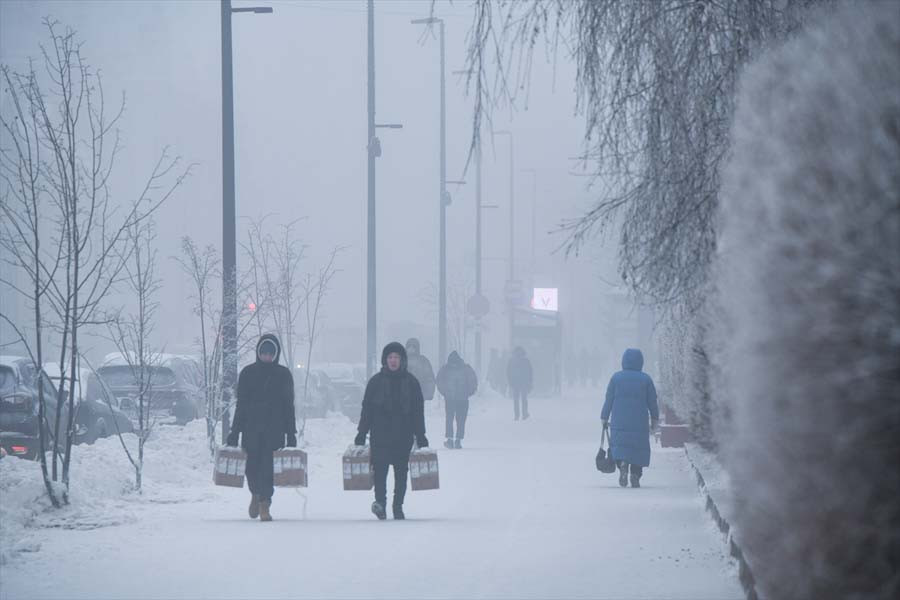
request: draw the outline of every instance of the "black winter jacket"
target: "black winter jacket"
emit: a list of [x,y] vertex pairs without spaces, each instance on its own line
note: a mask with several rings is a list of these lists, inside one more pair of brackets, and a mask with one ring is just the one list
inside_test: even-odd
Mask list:
[[[399,342],[386,345],[382,355],[382,369],[369,380],[365,392],[358,429],[363,434],[371,433],[370,442],[374,455],[385,451],[399,455],[410,452],[415,436],[425,436],[424,401],[420,385],[416,378],[407,371],[407,356],[404,348]],[[387,355],[395,351],[401,355],[401,365],[399,370],[391,372],[387,365]]]
[[449,357],[446,365],[442,367],[437,376],[437,387],[445,399],[452,401],[466,400],[477,391],[477,377],[473,368],[464,362],[455,350]]
[[[242,434],[242,447],[247,449],[249,444],[256,444],[262,437],[263,449],[272,450],[284,447],[286,434],[296,434],[293,378],[289,369],[277,363],[281,353],[281,347],[277,337],[272,334],[264,334],[257,343],[257,361],[243,368],[238,378],[237,404],[231,430]],[[271,363],[262,362],[259,357],[259,347],[266,340],[272,341],[276,346],[275,360]]]
[[524,351],[521,347],[517,347],[509,361],[507,368],[507,374],[509,386],[514,390],[526,392],[531,392],[533,381],[533,375],[532,366]]

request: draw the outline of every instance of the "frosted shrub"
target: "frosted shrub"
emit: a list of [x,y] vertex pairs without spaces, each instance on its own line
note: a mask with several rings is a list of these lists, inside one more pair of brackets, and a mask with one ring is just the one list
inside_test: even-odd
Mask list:
[[717,275],[725,316],[715,333],[726,352],[716,358],[722,370],[720,394],[729,401],[735,430],[723,445],[740,501],[737,522],[763,594],[775,598],[900,598],[900,469],[900,141],[900,12],[895,2],[853,3],[824,17],[789,43],[761,58],[746,71],[740,86],[733,136],[733,154],[725,172]]

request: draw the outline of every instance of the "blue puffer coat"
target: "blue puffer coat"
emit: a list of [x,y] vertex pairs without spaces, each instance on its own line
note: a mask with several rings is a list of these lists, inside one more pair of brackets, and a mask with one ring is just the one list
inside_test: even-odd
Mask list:
[[642,371],[643,363],[643,355],[639,349],[627,349],[623,355],[622,364],[623,370],[614,374],[609,382],[602,411],[602,418],[610,421],[610,442],[612,458],[646,468],[650,461],[649,420],[658,421],[659,415],[656,391],[651,377]]

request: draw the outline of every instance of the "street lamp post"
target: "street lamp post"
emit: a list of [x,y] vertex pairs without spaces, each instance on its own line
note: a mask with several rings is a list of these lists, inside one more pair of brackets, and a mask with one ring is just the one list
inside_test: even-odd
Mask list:
[[[514,285],[515,275],[514,245],[514,150],[513,135],[511,131],[507,130],[493,131],[494,135],[505,135],[509,137],[509,237],[509,242],[508,277],[510,285]],[[509,347],[512,348],[513,342],[514,318],[514,302],[512,298],[507,298],[509,318]]]
[[445,28],[443,19],[434,17],[411,20],[412,24],[439,24],[440,52],[440,174],[439,199],[440,220],[439,243],[439,307],[438,340],[438,360],[441,365],[446,360],[447,348],[447,301],[446,278],[446,208],[449,203],[448,194],[446,188],[446,106],[445,81]]
[[536,271],[536,212],[537,196],[536,192],[537,186],[537,170],[533,168],[522,169],[522,171],[532,174],[532,195],[531,218],[531,259],[532,283],[536,285],[535,277]]
[[223,390],[222,440],[223,444],[229,433],[231,396],[237,382],[237,328],[236,267],[236,235],[234,149],[233,69],[232,62],[232,12],[252,12],[258,14],[273,13],[272,7],[252,7],[232,8],[230,0],[221,0],[222,88],[223,224]]

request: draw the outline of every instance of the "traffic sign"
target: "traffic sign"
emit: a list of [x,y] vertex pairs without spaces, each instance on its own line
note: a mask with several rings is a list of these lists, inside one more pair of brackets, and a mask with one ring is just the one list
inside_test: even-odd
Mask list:
[[466,308],[469,315],[476,318],[481,318],[490,313],[490,303],[487,297],[481,294],[476,294],[468,299]]

